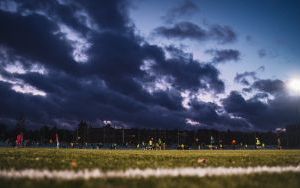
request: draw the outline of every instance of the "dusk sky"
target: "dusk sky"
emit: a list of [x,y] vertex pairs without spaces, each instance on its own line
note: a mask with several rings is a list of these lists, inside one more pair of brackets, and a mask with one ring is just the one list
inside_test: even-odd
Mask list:
[[0,122],[14,127],[18,118],[25,117],[29,127],[36,128],[47,125],[69,128],[75,128],[82,119],[99,126],[105,120],[127,127],[170,129],[201,128],[243,130],[271,130],[300,122],[300,0],[294,0],[134,0],[130,1],[120,0],[55,0],[0,0]]

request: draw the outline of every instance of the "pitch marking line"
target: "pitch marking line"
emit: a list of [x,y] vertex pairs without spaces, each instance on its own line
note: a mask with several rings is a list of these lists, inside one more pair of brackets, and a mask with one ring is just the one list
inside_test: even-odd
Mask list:
[[116,171],[102,171],[98,169],[88,170],[47,170],[30,169],[18,170],[10,169],[12,170],[0,170],[0,178],[21,179],[19,178],[38,179],[70,180],[75,180],[82,179],[86,180],[91,179],[118,178],[137,178],[160,177],[195,177],[218,176],[243,175],[255,174],[260,173],[273,173],[296,172],[300,173],[300,164],[299,166],[271,167],[264,166],[252,167],[228,167],[230,168],[222,167],[193,168],[173,168],[143,169],[132,169]]

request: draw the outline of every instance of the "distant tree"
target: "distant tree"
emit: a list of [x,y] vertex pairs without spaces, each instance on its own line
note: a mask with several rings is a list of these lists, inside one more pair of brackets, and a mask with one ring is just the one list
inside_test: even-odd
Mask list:
[[7,128],[5,124],[1,123],[0,124],[0,137],[1,141],[3,138],[4,140],[7,134]]
[[89,142],[88,141],[88,131],[89,127],[86,121],[81,121],[78,126],[77,135],[77,141],[81,143]]
[[40,135],[41,143],[47,143],[49,141],[51,132],[49,127],[45,125],[46,126],[43,126],[40,130]]

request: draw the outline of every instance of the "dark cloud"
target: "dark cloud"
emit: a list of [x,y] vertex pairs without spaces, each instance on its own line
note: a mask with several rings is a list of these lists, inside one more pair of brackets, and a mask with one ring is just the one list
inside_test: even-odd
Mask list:
[[90,29],[96,29],[98,25],[102,29],[106,29],[120,31],[120,30],[125,31],[128,25],[127,24],[129,20],[127,13],[128,2],[123,0],[113,0],[109,1],[107,0],[99,2],[100,1],[86,1],[82,0],[74,1],[65,0],[53,1],[26,0],[25,0],[18,0],[14,1],[18,12],[24,15],[33,14],[40,14],[44,15],[49,19],[50,19],[64,23],[70,26],[74,29],[78,30],[82,32],[86,32]]
[[231,43],[237,40],[237,35],[230,26],[224,25],[216,25],[218,24],[211,26],[208,33],[209,33],[209,37],[210,36],[220,43],[222,44]]
[[72,60],[71,53],[71,46],[63,41],[57,36],[52,34],[58,31],[57,25],[51,22],[42,16],[36,15],[23,16],[15,14],[0,11],[0,24],[6,26],[1,28],[0,43],[11,48],[19,54],[27,58],[37,61],[42,62],[52,67],[56,67],[60,69],[67,70],[75,70],[76,63]]
[[1,110],[0,109],[1,118],[10,118],[14,119],[19,117],[22,115],[26,114],[30,114],[30,119],[39,122],[44,122],[43,119],[47,119],[51,121],[50,117],[51,117],[57,113],[58,113],[58,110],[52,102],[53,101],[49,98],[45,101],[43,97],[38,96],[34,96],[26,94],[18,93],[12,90],[11,89],[11,85],[7,83],[1,81],[0,86]]
[[[89,31],[87,25],[81,23],[80,18],[73,13],[76,12],[83,11],[80,7],[73,3],[66,1],[48,1],[28,0],[17,0],[13,1],[10,1],[10,3],[13,3],[17,10],[15,11],[24,16],[39,14],[37,15],[44,15],[47,19],[51,20],[55,20],[58,22],[65,23],[71,27],[75,29],[80,30],[81,32],[85,32]],[[65,5],[67,4],[62,4],[59,2],[64,2],[68,4],[68,6]],[[4,8],[3,10],[6,11],[10,11]]]
[[170,110],[179,111],[183,110],[182,103],[181,105],[182,97],[179,92],[175,91],[168,91],[170,92],[162,91],[157,91],[152,94],[154,98],[154,104],[157,104],[166,108]]
[[227,112],[233,115],[238,117],[243,118],[256,129],[267,130],[273,130],[278,127],[281,127],[293,123],[297,121],[299,115],[296,109],[300,101],[300,97],[293,97],[286,94],[277,96],[273,99],[268,99],[266,103],[261,101],[262,98],[267,98],[267,95],[262,93],[251,98],[247,100],[243,98],[243,96],[237,92],[232,92],[227,98],[223,100],[223,105]]
[[115,0],[95,1],[91,1],[81,0],[79,1],[80,5],[83,5],[83,9],[87,11],[90,16],[94,19],[97,24],[99,24],[100,28],[107,29],[111,30],[111,29],[115,30],[119,32],[126,31],[129,25],[128,9],[128,5],[129,5],[127,0]]
[[[266,113],[267,109],[267,105],[264,104],[259,101],[255,100],[245,100],[242,95],[235,91],[232,91],[229,96],[223,100],[223,105],[226,111],[227,112],[231,114],[235,117],[238,118],[242,118],[249,122],[252,126],[256,117],[256,121],[258,120],[261,115]],[[258,126],[262,126],[261,125],[253,124]]]
[[[84,79],[80,79],[63,74],[58,74],[52,75],[52,72],[46,76],[42,76],[35,73],[31,74],[22,75],[18,76],[28,83],[47,92],[47,98],[21,94],[11,91],[9,84],[3,84],[8,86],[0,93],[7,94],[5,101],[1,101],[1,105],[5,106],[1,114],[6,117],[15,117],[21,114],[25,114],[32,120],[44,123],[56,123],[53,118],[79,121],[81,117],[91,121],[99,119],[116,119],[132,126],[169,127],[179,127],[183,121],[184,117],[175,116],[171,110],[179,112],[182,108],[180,104],[181,100],[181,96],[175,92],[153,92],[151,100],[146,103],[136,100],[131,97],[107,88],[102,82],[96,78]],[[150,116],[156,117],[151,120],[152,125],[147,121]],[[13,110],[18,104],[18,111]],[[165,122],[164,126],[160,121]],[[166,125],[172,122],[172,125]]]
[[[59,126],[68,126],[73,127],[79,120],[87,120],[93,122],[100,120],[114,120],[123,123],[128,126],[158,128],[180,128],[190,126],[185,122],[190,119],[208,127],[212,126],[216,128],[249,129],[252,124],[261,128],[270,128],[285,121],[281,119],[273,125],[262,126],[267,122],[264,118],[254,119],[264,113],[266,117],[279,113],[289,112],[289,106],[282,104],[285,99],[285,93],[276,96],[275,100],[267,104],[260,101],[268,99],[269,94],[279,93],[281,88],[281,81],[256,80],[253,84],[249,83],[249,89],[256,90],[260,93],[251,99],[247,100],[237,93],[233,93],[223,101],[223,106],[202,101],[190,97],[189,109],[182,105],[185,99],[182,92],[190,92],[192,96],[204,92],[217,94],[225,92],[225,84],[220,78],[220,71],[211,63],[207,63],[194,59],[193,55],[180,48],[171,45],[163,48],[157,45],[150,45],[144,38],[137,36],[128,14],[128,2],[115,0],[99,1],[70,1],[66,0],[52,1],[25,0],[23,1],[4,1],[9,4],[0,4],[0,22],[1,26],[0,49],[0,121],[15,119],[24,114],[31,123],[38,125],[51,124]],[[157,34],[171,38],[186,39],[201,41],[213,40],[223,44],[233,42],[237,36],[229,26],[212,25],[205,29],[190,22],[180,22],[171,27],[161,27],[156,29]],[[240,53],[234,50],[213,50],[214,62],[221,62],[239,59]],[[191,13],[193,5],[191,1],[186,1],[182,7],[180,15]],[[294,104],[294,99],[289,99],[288,104]],[[280,109],[275,109],[275,105],[280,105]],[[285,113],[285,117],[290,117]]]
[[268,93],[260,92],[258,93],[256,93],[253,97],[254,100],[264,99],[268,99],[269,97]]
[[[271,79],[260,79],[257,77],[257,73],[252,71],[253,72],[247,72],[246,70],[246,72],[238,74],[236,74],[235,78],[235,82],[240,83],[248,87],[243,89],[243,91],[247,92],[251,92],[254,90],[271,94],[281,94],[286,93],[286,87],[284,82],[278,79],[273,80]],[[250,78],[251,80],[251,81],[249,80]]]
[[192,116],[194,120],[196,120],[202,123],[209,124],[212,122],[215,122],[219,117],[220,116],[216,113],[216,109],[219,107],[216,104],[212,103],[207,103],[196,100],[193,100],[190,102],[191,110],[194,114],[193,115],[195,116]]
[[[219,71],[212,65],[198,62],[198,61],[191,58],[186,58],[185,55],[181,56],[176,55],[175,57],[168,59],[163,58],[163,52],[158,49],[156,49],[157,53],[153,54],[152,59],[156,62],[151,66],[152,70],[158,75],[166,75],[171,77],[173,81],[173,86],[181,90],[189,89],[195,91],[202,89],[214,92],[219,93],[223,92],[225,87],[223,81],[219,77]],[[148,46],[146,50],[154,51],[157,47],[153,46]]]
[[219,79],[218,74],[219,76],[219,71],[214,67],[210,65],[206,64],[202,65],[192,60],[188,62],[181,61],[177,59],[171,59],[162,63],[155,67],[155,71],[159,74],[166,74],[172,76],[174,79],[174,86],[184,89],[189,89],[193,90],[204,89],[213,91],[219,93],[223,92],[225,87],[223,81]]
[[234,42],[236,39],[236,33],[228,26],[214,25],[207,29],[205,29],[191,22],[190,22],[184,21],[186,22],[179,22],[170,27],[164,26],[159,27],[154,30],[154,34],[165,37],[169,39],[172,38],[181,40],[185,39],[194,40],[199,42],[209,40],[214,40],[222,44]]
[[165,48],[167,51],[168,52],[169,52],[172,57],[180,58],[189,59],[193,59],[193,55],[192,53],[188,53],[184,52],[184,50],[180,48],[178,48],[172,45],[170,45]]
[[171,22],[180,17],[187,16],[189,16],[199,11],[200,11],[200,9],[197,4],[190,0],[184,0],[179,4],[171,9],[167,11],[166,15],[162,17],[162,18],[168,22]]
[[191,119],[200,123],[202,125],[200,126],[214,127],[219,129],[228,130],[228,129],[241,130],[245,131],[246,130],[252,130],[253,128],[246,118],[237,117],[233,117],[227,113],[224,113],[224,110],[219,106],[213,103],[207,102],[209,103],[196,100],[192,100],[190,104],[191,107],[189,115]]
[[230,49],[216,50],[218,49],[214,49],[210,50],[207,50],[206,53],[213,55],[212,63],[223,63],[229,61],[238,61],[240,58],[240,52],[238,50]]
[[249,78],[253,80],[257,80],[258,79],[256,73],[257,75],[257,73],[253,71],[249,72],[247,71],[243,73],[237,73],[234,79],[235,82],[240,83],[244,85],[248,86],[250,85],[250,81],[248,80]]
[[258,101],[246,101],[243,97],[242,95],[235,91],[234,91],[230,93],[230,94],[227,98],[223,100],[223,104],[225,108],[228,112],[233,113],[238,116],[244,116],[245,114],[258,115],[267,107],[262,103]]
[[[201,64],[182,50],[170,47],[166,49],[172,54],[170,59],[165,58],[165,49],[155,45],[150,45],[143,39],[134,34],[134,28],[130,26],[127,14],[127,4],[123,1],[87,2],[75,1],[46,2],[34,1],[16,1],[18,11],[13,11],[6,9],[0,9],[0,23],[5,26],[0,37],[2,59],[0,68],[1,78],[1,118],[12,119],[24,114],[33,122],[40,124],[53,124],[60,125],[85,119],[91,121],[107,119],[120,121],[130,126],[171,128],[184,126],[190,113],[182,106],[182,97],[180,92],[184,90],[205,90],[218,93],[224,91],[224,83],[219,78],[219,72],[213,65]],[[81,44],[86,41],[91,41],[91,46],[84,53],[88,57],[86,62],[82,64],[75,61],[73,53],[77,43]],[[143,86],[155,86],[162,78],[167,78],[171,88],[149,90]],[[8,72],[5,68],[8,64],[16,66],[15,62],[19,62],[23,72]],[[148,71],[141,68],[148,59],[155,62]],[[33,65],[43,66],[45,73],[31,71]],[[77,19],[79,12],[86,20]],[[37,91],[44,92],[46,96],[40,96]],[[14,87],[18,87],[19,91],[13,90]],[[30,91],[26,92],[26,86]],[[99,7],[96,12],[95,7]]]
[[285,87],[286,89],[284,82],[280,80],[276,79],[277,80],[265,79],[261,79],[263,80],[259,80],[255,81],[252,85],[252,88],[265,92],[272,94],[276,94],[280,93],[285,92]]
[[193,23],[189,22],[180,22],[178,23],[177,23],[171,27],[167,27],[163,26],[156,28],[154,32],[159,35],[169,38],[188,39],[196,40],[201,41],[205,40],[207,36],[206,30]]

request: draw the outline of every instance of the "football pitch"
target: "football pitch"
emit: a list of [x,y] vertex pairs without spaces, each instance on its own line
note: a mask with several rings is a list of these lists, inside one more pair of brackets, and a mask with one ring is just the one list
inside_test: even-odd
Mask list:
[[9,148],[0,148],[0,183],[1,187],[273,187],[300,187],[300,150],[101,150],[79,149]]

